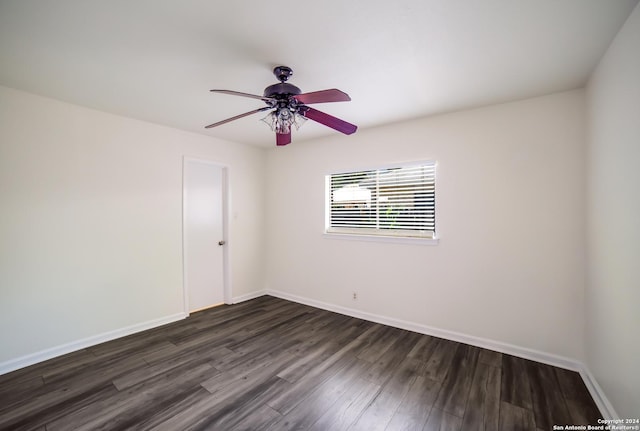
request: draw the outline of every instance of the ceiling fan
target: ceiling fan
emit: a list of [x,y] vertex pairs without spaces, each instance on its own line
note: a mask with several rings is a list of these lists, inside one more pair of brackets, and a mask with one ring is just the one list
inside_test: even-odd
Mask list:
[[267,123],[276,134],[276,145],[281,146],[291,143],[291,132],[292,126],[299,128],[306,119],[310,119],[348,135],[353,133],[357,130],[357,126],[308,106],[308,104],[347,101],[351,100],[347,94],[337,89],[330,89],[306,93],[302,93],[299,88],[286,82],[294,72],[291,68],[284,66],[278,66],[274,68],[273,73],[280,82],[266,87],[262,96],[229,90],[215,89],[209,90],[212,92],[221,93],[259,99],[265,102],[266,106],[208,125],[204,128],[212,128],[262,111],[273,110],[262,120]]

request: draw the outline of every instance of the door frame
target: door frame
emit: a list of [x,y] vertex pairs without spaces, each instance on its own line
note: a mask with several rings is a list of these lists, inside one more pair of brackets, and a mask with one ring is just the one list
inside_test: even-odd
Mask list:
[[222,223],[223,239],[226,243],[223,247],[223,260],[222,264],[223,270],[223,300],[225,304],[231,304],[232,300],[231,292],[230,261],[230,232],[229,225],[230,215],[229,182],[229,169],[228,165],[212,160],[206,159],[199,157],[183,156],[182,167],[182,254],[183,286],[183,300],[184,312],[187,316],[190,315],[187,267],[188,264],[186,254],[187,246],[186,224],[185,222],[187,214],[186,189],[186,180],[187,164],[191,162],[204,164],[221,168],[222,182]]

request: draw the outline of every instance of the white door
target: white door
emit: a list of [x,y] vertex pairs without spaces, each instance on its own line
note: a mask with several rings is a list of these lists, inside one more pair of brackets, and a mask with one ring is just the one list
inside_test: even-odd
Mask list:
[[184,207],[183,223],[184,263],[187,311],[191,312],[217,305],[224,302],[224,204],[225,169],[221,166],[204,161],[184,159],[183,203]]

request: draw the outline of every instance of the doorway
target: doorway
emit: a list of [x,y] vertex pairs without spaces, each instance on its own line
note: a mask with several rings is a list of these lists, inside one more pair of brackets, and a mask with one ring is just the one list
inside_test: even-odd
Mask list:
[[222,304],[228,296],[226,279],[227,255],[227,228],[226,224],[227,218],[227,170],[224,166],[208,161],[184,157],[183,165],[183,227],[184,291],[185,313],[189,313]]

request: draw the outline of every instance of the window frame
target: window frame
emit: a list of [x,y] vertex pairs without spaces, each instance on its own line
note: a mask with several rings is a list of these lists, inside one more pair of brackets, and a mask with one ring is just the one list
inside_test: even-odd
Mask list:
[[[377,172],[402,168],[411,168],[421,166],[433,166],[435,178],[434,185],[437,183],[438,161],[432,159],[430,160],[423,160],[381,165],[373,167],[367,167],[360,169],[346,169],[332,172],[325,174],[325,216],[324,237],[330,239],[340,239],[362,241],[385,242],[403,243],[429,245],[436,245],[439,241],[437,226],[434,226],[433,234],[430,237],[419,233],[415,230],[368,228],[359,228],[331,227],[332,201],[332,190],[331,188],[332,176],[352,173],[356,174],[361,172],[372,171]],[[437,204],[434,203],[434,223],[438,216]],[[438,186],[435,186],[433,194],[437,203]]]

